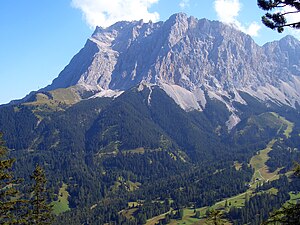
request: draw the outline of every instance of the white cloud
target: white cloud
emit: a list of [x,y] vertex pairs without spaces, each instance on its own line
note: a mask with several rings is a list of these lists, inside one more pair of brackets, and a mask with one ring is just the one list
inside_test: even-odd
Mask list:
[[179,5],[182,10],[188,7],[189,7],[189,0],[181,0],[179,4]]
[[258,36],[258,33],[261,28],[261,27],[258,23],[254,22],[247,26],[242,24],[237,18],[242,8],[242,5],[239,0],[215,0],[214,5],[215,10],[220,21],[232,25],[238,29],[252,36]]
[[258,36],[258,33],[261,28],[261,26],[256,22],[252,22],[248,27],[247,29],[246,27],[246,33],[250,35],[251,36]]
[[239,14],[239,12],[241,9],[241,5],[239,1],[237,0],[216,0],[214,3],[215,9],[219,18],[222,22],[229,23],[229,24],[235,22],[236,18]]
[[88,25],[92,28],[99,26],[105,27],[109,26],[118,21],[127,20],[129,21],[142,19],[146,21],[153,20],[151,21],[156,22],[159,18],[159,14],[156,12],[149,12],[149,8],[160,0],[72,0],[72,6],[81,10],[86,21]]

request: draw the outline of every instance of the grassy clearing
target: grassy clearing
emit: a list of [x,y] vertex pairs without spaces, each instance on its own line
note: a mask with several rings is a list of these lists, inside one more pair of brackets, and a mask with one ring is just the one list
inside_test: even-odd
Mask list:
[[294,127],[294,123],[291,122],[287,120],[283,117],[280,117],[284,122],[287,126],[287,127],[284,132],[284,134],[286,138],[290,138],[292,136],[290,135],[292,132]]
[[262,169],[265,165],[265,164],[268,160],[270,157],[268,155],[270,151],[271,151],[273,146],[276,141],[276,139],[274,139],[270,141],[265,149],[259,151],[256,155],[252,157],[250,161],[250,165],[256,170]]
[[251,181],[252,186],[257,183],[260,183],[264,181],[270,181],[278,179],[279,177],[278,173],[283,168],[278,168],[277,170],[272,173],[269,172],[269,168],[266,164],[266,162],[270,159],[269,154],[272,150],[273,145],[274,145],[277,140],[278,139],[274,139],[270,141],[265,149],[259,151],[256,155],[251,158],[250,163],[251,166],[255,171],[252,178],[252,183]]
[[278,168],[272,173],[270,173],[267,166],[265,166],[260,170],[262,177],[265,178],[263,179],[267,181],[271,181],[279,179],[279,171],[283,168]]
[[287,119],[283,117],[278,115],[277,113],[272,112],[273,115],[277,117],[277,118],[281,120],[282,124],[281,128],[278,130],[278,134],[279,134],[284,126],[283,126],[284,124],[286,128],[285,129],[283,132],[283,133],[286,138],[290,138],[291,135],[290,135],[292,132],[294,127],[294,123],[290,122],[291,121],[285,120]]
[[70,210],[69,205],[69,203],[68,198],[69,194],[66,189],[67,189],[67,184],[63,184],[59,191],[58,198],[58,200],[53,202],[53,210],[54,214],[58,215],[62,213]]
[[137,208],[133,208],[129,209],[123,210],[119,213],[129,219],[133,218],[134,216],[133,217],[134,213],[139,209]]
[[128,191],[134,191],[138,189],[141,185],[141,183],[137,182],[127,181],[126,180],[125,185]]
[[139,202],[135,201],[133,202],[128,202],[128,207],[131,208],[135,207],[143,205],[142,204],[142,202]]
[[[198,208],[195,210],[200,212],[200,219],[193,217],[195,216],[194,209],[192,208],[185,208],[184,211],[183,218],[180,220],[171,220],[170,225],[198,225],[205,224],[206,218],[206,212],[208,208],[211,209],[222,210],[226,211],[231,207],[243,207],[245,204],[246,199],[250,198],[253,193],[252,189],[249,189],[249,190],[243,193],[221,201],[210,207],[206,207]],[[160,215],[149,220],[146,224],[147,225],[153,225],[158,224],[159,220],[164,218],[166,214],[167,213]],[[278,190],[274,188],[272,188],[264,192],[273,194],[277,194]],[[227,202],[228,208],[225,208],[226,200]],[[225,223],[228,224],[232,224],[229,222]]]
[[[189,225],[204,224],[204,220],[203,219],[199,219],[194,217],[195,216],[194,209],[190,208],[185,208],[183,212],[183,218],[180,220],[171,220],[170,225]],[[199,213],[202,215],[204,215],[201,212]]]
[[166,214],[171,213],[171,210],[165,213],[152,218],[147,220],[146,225],[155,225],[160,222],[159,221],[159,220],[164,219]]
[[243,207],[245,204],[246,199],[250,197],[252,194],[252,190],[249,190],[245,192],[240,194],[226,199],[217,203],[213,206],[210,208],[216,209],[220,209],[225,207],[225,204],[227,200],[227,205],[230,207]]
[[74,104],[80,101],[81,99],[81,98],[77,92],[72,88],[68,88],[64,89],[63,88],[61,89],[57,89],[49,92],[51,93],[51,94],[55,100],[61,103],[66,103],[64,104],[70,105]]
[[289,203],[290,202],[291,203],[295,203],[293,204],[297,203],[298,200],[299,202],[300,198],[300,192],[296,193],[292,192],[289,193],[290,197]]
[[[184,211],[183,218],[180,220],[171,220],[170,225],[202,225],[206,224],[206,218],[205,213],[207,209],[207,207],[203,207],[195,210],[200,211],[200,215],[201,215],[200,219],[196,218],[195,217],[194,209],[190,208],[188,208],[184,209]],[[232,223],[230,223],[228,222],[223,225],[228,225]]]
[[[96,155],[100,158],[108,156],[113,156],[118,154],[119,150],[120,142],[118,141],[114,141],[116,142],[111,142],[107,145],[99,150],[97,154]],[[112,131],[115,126],[112,126],[110,127],[102,133],[102,137],[103,137],[108,133]]]
[[37,98],[32,102],[28,102],[24,104],[26,105],[43,106],[47,106],[50,108],[48,109],[57,110],[61,110],[59,106],[62,104],[68,105],[72,105],[80,101],[82,99],[81,98],[74,88],[68,88],[64,89],[59,89],[45,93],[37,93],[35,97]]
[[138,148],[135,149],[122,151],[123,154],[131,153],[134,154],[144,154],[145,153],[145,149],[142,147]]
[[[169,225],[200,225],[205,224],[206,218],[206,212],[208,208],[213,209],[218,209],[220,208],[216,205],[212,207],[206,207],[198,208],[195,210],[200,212],[200,218],[195,218],[195,215],[194,208],[185,208],[183,211],[183,218],[177,220],[171,219]],[[165,215],[172,212],[171,211],[171,210],[168,212],[152,218],[147,221],[146,225],[154,225],[158,224],[161,219],[165,218]],[[175,211],[177,210],[173,210],[173,213],[177,212]],[[230,224],[229,222],[225,224]]]
[[110,187],[110,191],[114,192],[118,191],[121,186],[125,188],[128,191],[134,191],[138,189],[141,185],[141,183],[137,182],[133,182],[129,180],[124,180],[126,179],[120,176],[114,183],[115,184]]
[[124,216],[129,219],[133,218],[134,213],[138,210],[138,206],[142,206],[143,205],[143,201],[132,201],[127,203],[128,207],[127,208],[120,211],[119,214],[120,214]]
[[[253,194],[253,189],[251,188],[245,192],[240,194],[226,199],[216,203],[214,206],[210,207],[212,209],[220,210],[225,209],[225,206],[227,200],[227,205],[229,208],[232,207],[237,207],[237,208],[245,206],[245,201],[250,198]],[[263,192],[268,193],[270,193],[275,195],[279,192],[278,191],[276,188],[272,188]],[[207,207],[203,209],[205,210],[207,209]],[[202,209],[204,208],[200,208]]]
[[[266,148],[260,151],[254,156],[250,159],[250,164],[255,171],[252,180],[252,184],[257,183],[255,182],[270,181],[275,180],[279,178],[278,172],[283,168],[278,168],[277,170],[272,173],[269,172],[269,168],[267,167],[266,162],[270,159],[269,154],[272,149],[273,146],[277,140],[278,139],[272,139],[268,144]],[[273,112],[272,111],[272,115],[277,117],[282,123],[281,127],[279,128],[277,133],[279,134],[282,132],[286,138],[289,138],[293,130],[294,124],[284,118]]]
[[272,188],[264,192],[266,193],[273,194],[273,195],[277,195],[278,193],[278,189],[274,188]]
[[[283,168],[278,168],[277,170],[272,173],[269,172],[269,168],[267,167],[266,162],[270,159],[269,154],[272,149],[273,146],[277,140],[278,139],[272,139],[268,144],[266,148],[260,151],[254,156],[250,159],[250,164],[255,171],[252,180],[252,185],[256,182],[266,181],[270,181],[278,179],[279,177],[278,173]],[[286,138],[289,138],[291,133],[293,130],[294,124],[283,117],[282,117],[275,113],[271,113],[275,116],[282,122],[282,124],[277,133],[279,133],[278,134],[282,132]],[[282,129],[285,128],[284,130]]]

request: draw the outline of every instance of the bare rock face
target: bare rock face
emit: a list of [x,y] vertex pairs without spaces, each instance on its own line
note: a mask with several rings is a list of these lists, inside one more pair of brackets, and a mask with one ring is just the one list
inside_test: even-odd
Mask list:
[[72,86],[86,90],[101,92],[109,90],[116,91],[124,91],[142,82],[160,86],[181,106],[186,110],[196,109],[201,111],[205,106],[205,96],[218,99],[224,102],[233,114],[227,123],[235,123],[239,121],[232,103],[236,101],[246,105],[246,103],[239,94],[240,90],[246,92],[263,101],[268,100],[293,107],[300,103],[300,42],[292,36],[288,36],[280,40],[260,46],[255,43],[251,37],[229,26],[216,21],[210,21],[206,19],[197,19],[181,13],[171,16],[167,21],[155,23],[139,21],[129,22],[119,22],[105,29],[97,27],[95,31],[82,50],[72,59],[70,63],[45,90],[50,90]]

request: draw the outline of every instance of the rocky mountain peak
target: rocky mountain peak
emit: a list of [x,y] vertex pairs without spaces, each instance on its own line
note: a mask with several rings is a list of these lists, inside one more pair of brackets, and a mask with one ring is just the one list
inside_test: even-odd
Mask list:
[[224,102],[230,111],[235,114],[234,102],[246,103],[239,94],[242,90],[263,101],[270,101],[295,107],[296,102],[300,103],[300,53],[300,42],[290,35],[278,41],[269,43],[261,47],[255,43],[251,37],[230,26],[217,21],[212,21],[190,17],[183,13],[179,13],[171,16],[167,21],[155,23],[141,21],[121,21],[107,28],[96,27],[95,31],[82,50],[72,59],[70,63],[46,89],[51,90],[63,87],[75,86],[82,91],[86,90],[96,92],[101,92],[109,90],[117,92],[126,90],[143,82],[160,86],[180,105],[186,110],[201,109],[205,108],[207,96]]
[[284,37],[278,42],[281,44],[292,47],[298,46],[299,48],[299,43],[300,45],[298,38],[297,40],[294,36],[290,35],[288,35]]

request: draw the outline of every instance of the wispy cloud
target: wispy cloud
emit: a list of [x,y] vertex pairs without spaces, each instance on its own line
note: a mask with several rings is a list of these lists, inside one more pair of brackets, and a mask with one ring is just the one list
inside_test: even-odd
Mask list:
[[124,20],[128,20],[128,21],[144,19],[146,21],[153,20],[151,21],[156,22],[159,18],[159,14],[156,12],[149,12],[149,8],[160,0],[72,0],[72,6],[81,10],[86,21],[88,25],[92,28],[99,26],[106,27],[118,21]]
[[214,3],[214,7],[218,17],[222,22],[233,25],[234,26],[238,29],[252,36],[258,36],[258,33],[261,28],[261,27],[257,22],[253,22],[249,25],[247,26],[243,24],[237,19],[242,8],[242,5],[239,0],[215,0]]
[[179,5],[182,10],[188,7],[189,7],[189,0],[181,0],[179,4]]

